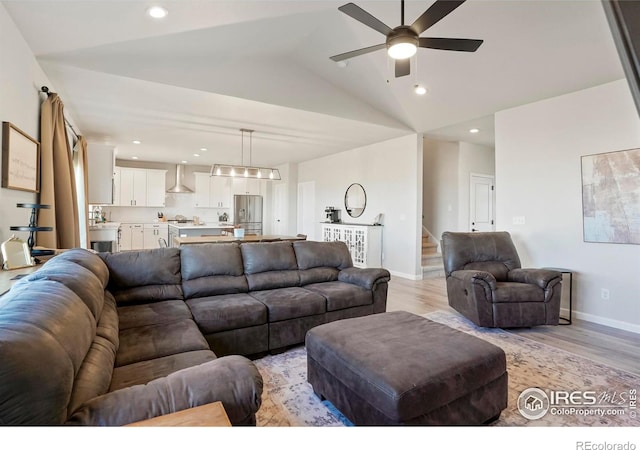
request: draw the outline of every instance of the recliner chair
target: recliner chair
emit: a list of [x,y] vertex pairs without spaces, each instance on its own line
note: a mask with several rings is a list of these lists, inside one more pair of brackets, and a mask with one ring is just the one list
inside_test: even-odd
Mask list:
[[515,246],[508,232],[443,232],[441,240],[449,305],[478,326],[506,328],[527,327],[542,325],[557,325],[559,320],[562,274],[552,270],[529,268],[522,268]]

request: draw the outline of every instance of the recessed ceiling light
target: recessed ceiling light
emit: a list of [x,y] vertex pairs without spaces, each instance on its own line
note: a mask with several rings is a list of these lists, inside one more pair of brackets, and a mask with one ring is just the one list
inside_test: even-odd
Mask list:
[[200,151],[205,152],[209,150],[206,148],[200,148]]
[[141,142],[140,140],[139,140],[133,140],[132,143],[137,145],[142,143]]
[[200,155],[196,153],[194,153],[193,156],[195,157],[199,157]]
[[424,86],[417,84],[414,86],[414,90],[417,95],[424,95],[427,93],[427,89]]
[[132,156],[131,159],[136,160],[139,158],[136,156]]
[[339,61],[336,63],[339,68],[346,68],[348,65],[348,60],[341,60],[343,61]]
[[181,161],[182,164],[185,164],[189,161],[184,160]]
[[158,6],[153,6],[147,10],[147,14],[153,18],[158,19],[163,18],[167,16],[168,12],[165,8]]
[[474,133],[474,134],[479,132],[480,130],[477,128],[473,128],[469,130],[470,133]]

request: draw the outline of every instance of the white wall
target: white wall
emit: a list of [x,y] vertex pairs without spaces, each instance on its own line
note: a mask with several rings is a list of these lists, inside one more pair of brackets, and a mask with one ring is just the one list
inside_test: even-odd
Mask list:
[[[321,236],[321,222],[325,221],[324,207],[331,206],[340,209],[343,222],[360,223],[373,223],[375,216],[380,213],[384,213],[383,244],[383,266],[395,275],[415,279],[421,278],[420,255],[422,172],[422,136],[415,134],[386,141],[298,164],[298,183],[315,182],[316,227],[315,236]],[[346,214],[344,203],[345,191],[351,183],[359,183],[364,187],[367,197],[367,204],[363,215],[355,220]]]
[[[35,139],[40,140],[39,126],[40,104],[43,98],[38,92],[42,85],[54,89],[36,61],[34,56],[2,4],[0,2],[0,121],[11,123]],[[10,226],[23,225],[29,225],[30,210],[16,208],[16,203],[32,203],[38,200],[36,194],[10,189],[0,188],[0,241],[4,241],[11,236]],[[17,232],[15,234],[26,241],[29,233]]]
[[[626,80],[620,80],[589,89],[499,112],[495,115],[496,137],[497,227],[511,232],[524,266],[551,266],[568,268],[574,271],[574,309],[578,318],[633,331],[640,332],[640,246],[602,243],[587,243],[583,241],[581,173],[581,156],[640,147],[640,122]],[[513,216],[525,216],[525,225],[512,225]],[[601,288],[610,289],[610,300],[601,300]]]
[[443,232],[449,230],[457,230],[459,213],[458,186],[459,142],[454,142],[434,140],[424,138],[423,203],[423,222],[425,226],[434,237],[439,241]]
[[469,231],[470,174],[495,175],[495,156],[494,149],[490,147],[464,142],[443,141],[424,138],[424,155],[423,208],[423,224],[438,241],[444,231]]
[[470,222],[469,218],[470,212],[470,174],[495,175],[495,152],[493,148],[481,145],[464,142],[459,142],[458,190],[459,207],[458,220],[458,230],[469,231]]

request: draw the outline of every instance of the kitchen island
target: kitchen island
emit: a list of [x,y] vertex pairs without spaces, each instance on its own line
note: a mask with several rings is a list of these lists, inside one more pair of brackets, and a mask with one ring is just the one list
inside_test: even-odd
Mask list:
[[242,238],[238,238],[229,234],[228,236],[206,236],[178,237],[174,239],[174,246],[178,247],[182,245],[210,243],[224,243],[235,242],[239,243],[250,242],[264,242],[287,241],[298,241],[307,239],[303,236],[270,235],[248,235]]
[[196,225],[191,222],[187,223],[169,223],[169,246],[176,247],[175,239],[180,238],[206,236],[218,236],[222,235],[223,231],[233,230],[233,224],[223,222],[219,222]]

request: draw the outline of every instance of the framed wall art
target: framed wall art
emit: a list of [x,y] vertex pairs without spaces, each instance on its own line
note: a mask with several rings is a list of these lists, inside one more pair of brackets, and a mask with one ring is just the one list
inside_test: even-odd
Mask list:
[[640,149],[625,150],[584,156],[581,157],[583,209],[583,219],[584,241],[588,242],[634,244],[640,244]]
[[2,187],[6,188],[38,193],[40,185],[40,143],[12,124],[8,122],[2,122]]

